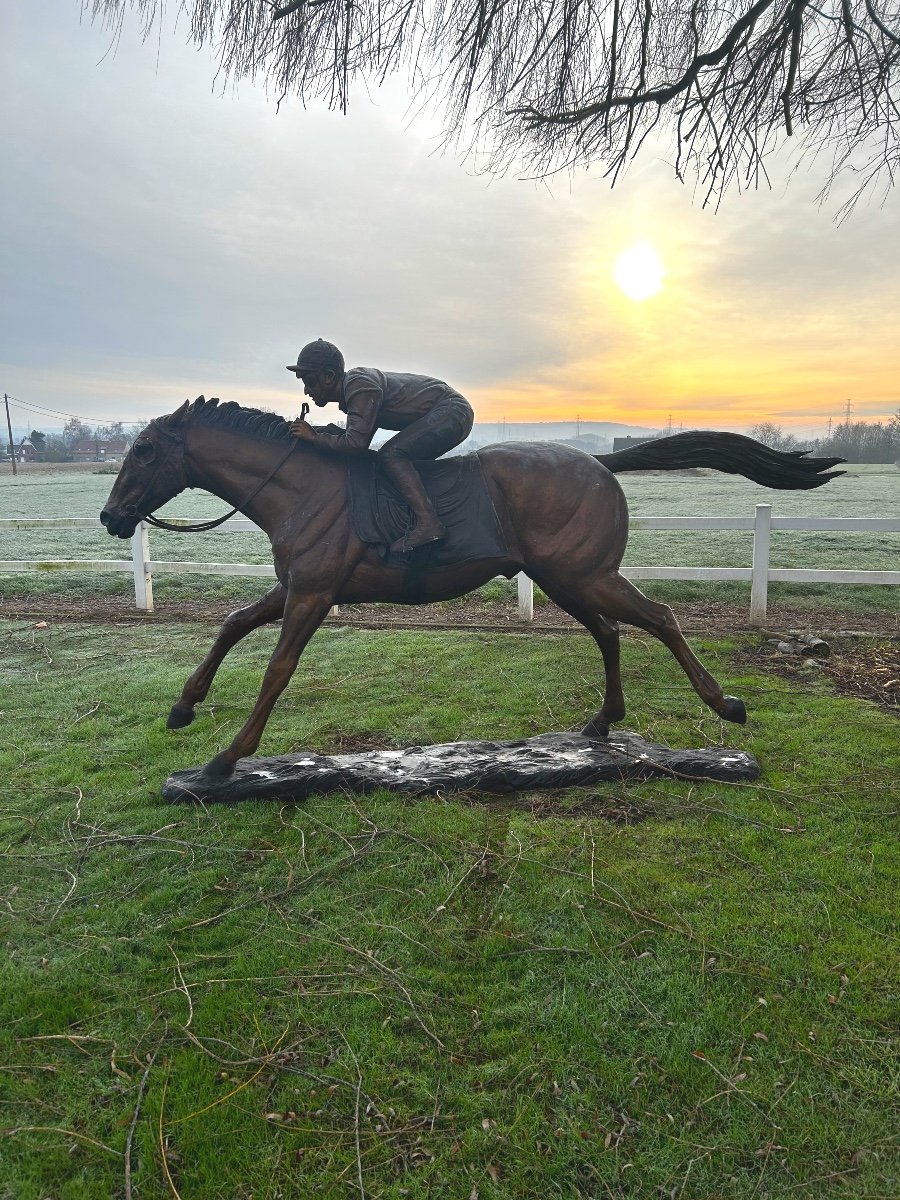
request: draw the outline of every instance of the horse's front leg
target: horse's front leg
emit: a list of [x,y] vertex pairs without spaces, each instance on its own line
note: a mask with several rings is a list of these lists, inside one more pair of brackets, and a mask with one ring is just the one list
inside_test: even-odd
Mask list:
[[178,702],[171,709],[167,724],[170,729],[182,728],[194,721],[196,705],[205,699],[217,671],[228,652],[249,633],[262,625],[280,618],[284,610],[287,593],[285,588],[279,583],[259,600],[230,614],[225,620],[208,654],[186,682]]
[[213,777],[226,777],[232,773],[237,760],[253,753],[257,749],[268,718],[278,698],[287,686],[295,670],[301,653],[326,616],[333,603],[332,592],[316,594],[295,594],[289,591],[286,600],[280,638],[266,670],[261,691],[251,714],[228,748],[211,760],[204,769],[204,773]]

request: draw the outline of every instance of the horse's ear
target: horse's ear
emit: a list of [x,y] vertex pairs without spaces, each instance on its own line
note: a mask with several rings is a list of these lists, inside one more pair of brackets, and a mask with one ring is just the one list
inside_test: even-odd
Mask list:
[[[165,418],[165,424],[170,428],[179,426],[184,423],[191,402],[187,399],[182,406],[173,413],[169,415]],[[199,401],[203,402],[203,397],[198,397]]]

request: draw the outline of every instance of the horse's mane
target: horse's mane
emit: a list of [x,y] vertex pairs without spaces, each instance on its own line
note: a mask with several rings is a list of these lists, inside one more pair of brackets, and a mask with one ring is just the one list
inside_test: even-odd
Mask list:
[[278,440],[286,443],[292,440],[289,423],[278,414],[244,407],[234,402],[220,403],[217,398],[206,399],[201,396],[175,413],[155,419],[151,424],[170,429],[181,427],[204,425],[231,430],[262,440]]

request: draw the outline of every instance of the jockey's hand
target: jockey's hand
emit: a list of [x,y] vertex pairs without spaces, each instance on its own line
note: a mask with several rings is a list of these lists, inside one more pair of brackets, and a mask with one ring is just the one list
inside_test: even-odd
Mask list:
[[304,419],[297,419],[290,424],[290,433],[296,438],[313,441],[316,437],[315,430]]

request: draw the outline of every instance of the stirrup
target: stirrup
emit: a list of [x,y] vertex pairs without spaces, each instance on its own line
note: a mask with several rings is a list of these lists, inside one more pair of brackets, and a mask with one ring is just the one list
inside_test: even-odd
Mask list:
[[440,532],[422,535],[417,527],[402,536],[390,545],[390,553],[408,553],[423,546],[430,545],[443,540],[446,536],[446,529],[439,525]]

